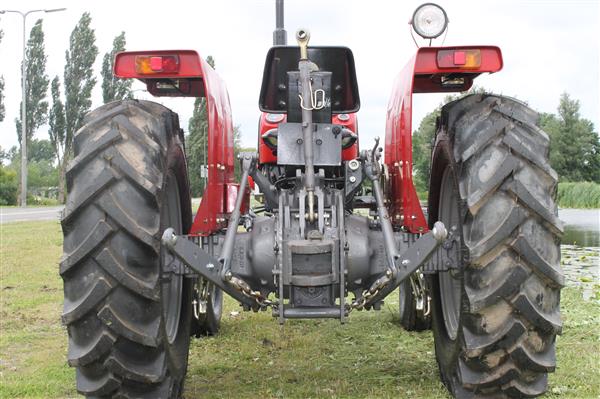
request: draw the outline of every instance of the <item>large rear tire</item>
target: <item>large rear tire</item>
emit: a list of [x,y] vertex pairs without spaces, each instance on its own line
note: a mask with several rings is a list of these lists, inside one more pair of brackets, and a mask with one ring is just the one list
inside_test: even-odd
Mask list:
[[430,181],[429,210],[430,222],[440,220],[457,232],[456,251],[450,253],[450,259],[455,268],[432,277],[432,328],[434,333],[436,356],[442,380],[455,397],[535,397],[545,392],[547,387],[547,373],[555,370],[555,340],[562,327],[559,310],[560,292],[564,279],[560,266],[560,240],[562,229],[554,199],[558,177],[548,164],[549,138],[537,125],[539,116],[524,104],[513,99],[490,95],[471,95],[446,105],[443,109],[433,154],[432,175]]
[[213,336],[219,333],[222,314],[223,304],[223,291],[219,288],[202,277],[198,277],[195,282],[193,297],[194,315],[192,326],[192,335],[198,338],[205,336]]
[[64,254],[60,266],[60,273],[64,281],[64,306],[63,321],[67,326],[69,338],[68,363],[76,369],[77,390],[84,395],[96,397],[176,398],[180,396],[186,371],[190,336],[192,288],[190,280],[167,272],[178,264],[172,256],[161,250],[160,240],[163,230],[172,226],[179,233],[187,233],[191,223],[191,207],[182,133],[176,114],[152,101],[128,101],[106,104],[89,114],[74,139],[74,156],[67,173],[68,196],[62,220],[64,239]]

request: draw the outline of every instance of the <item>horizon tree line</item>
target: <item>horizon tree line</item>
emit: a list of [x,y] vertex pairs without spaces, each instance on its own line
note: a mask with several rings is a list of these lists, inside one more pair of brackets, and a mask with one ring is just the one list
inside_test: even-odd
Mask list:
[[[73,139],[75,133],[83,123],[84,117],[91,109],[91,94],[97,82],[93,69],[98,52],[94,30],[91,26],[92,17],[86,12],[81,17],[70,35],[69,46],[65,53],[65,65],[62,80],[58,75],[53,77],[51,82],[46,70],[47,59],[44,44],[43,19],[38,19],[32,28],[26,48],[27,116],[28,167],[31,187],[37,184],[47,185],[54,180],[58,185],[57,201],[64,203],[66,196],[66,173],[68,162],[73,156]],[[193,115],[190,119],[186,136],[191,188],[195,196],[201,195],[204,187],[204,181],[201,175],[202,165],[206,164],[206,149],[208,124],[205,98],[197,98],[194,103]],[[113,39],[111,50],[104,54],[100,73],[103,103],[132,98],[132,79],[117,79],[113,74],[114,55],[126,49],[125,31],[123,31]],[[0,204],[15,202],[19,191],[20,153],[20,144],[7,151],[0,149],[0,180],[2,184],[0,191]],[[48,126],[48,140],[33,138],[36,131],[44,125]],[[0,75],[0,122],[4,119],[3,79]],[[235,152],[240,150],[240,126],[234,126]],[[21,121],[20,116],[14,119],[18,138],[21,143]],[[214,68],[214,60],[210,55],[206,60]],[[5,159],[10,162],[9,168],[3,166]],[[50,94],[50,104],[47,100],[49,88]],[[3,33],[0,29],[0,42]]]
[[[43,26],[43,19],[38,19],[31,30],[26,45],[25,56],[27,63],[25,72],[26,88],[26,111],[27,125],[26,138],[28,145],[28,160],[33,161],[39,157],[36,152],[41,146],[52,151],[52,158],[44,157],[44,161],[55,161],[58,174],[58,201],[64,203],[67,164],[73,155],[73,136],[82,124],[85,116],[92,108],[92,91],[97,82],[93,67],[98,55],[95,32],[91,25],[92,19],[89,12],[84,12],[70,35],[68,48],[65,52],[65,64],[62,79],[57,75],[53,77],[51,85],[46,69],[47,58],[45,48]],[[112,64],[115,53],[125,50],[126,42],[124,31],[114,38],[112,50],[104,54],[101,73],[103,99],[104,103],[131,97],[131,80],[116,79],[112,74]],[[15,118],[15,124],[19,146],[15,146],[6,153],[3,149],[0,153],[2,165],[7,158],[11,160],[17,176],[20,172],[20,166],[14,165],[14,160],[19,158],[22,129],[21,115]],[[4,81],[0,76],[0,122],[5,118]],[[49,140],[33,138],[36,131],[47,123]],[[51,103],[47,101],[49,88]],[[0,42],[4,33],[0,29]],[[5,179],[7,173],[3,172],[3,184]]]
[[[600,184],[600,138],[592,122],[580,116],[580,102],[564,92],[560,97],[556,113],[540,113],[539,127],[548,134],[550,141],[550,152],[549,157],[551,166],[558,173],[560,182],[592,182]],[[480,87],[476,87],[467,92],[446,97],[438,107],[426,115],[413,133],[413,166],[417,191],[424,194],[428,189],[430,170],[431,153],[435,140],[437,129],[437,120],[444,104],[469,94],[484,94],[486,90]]]

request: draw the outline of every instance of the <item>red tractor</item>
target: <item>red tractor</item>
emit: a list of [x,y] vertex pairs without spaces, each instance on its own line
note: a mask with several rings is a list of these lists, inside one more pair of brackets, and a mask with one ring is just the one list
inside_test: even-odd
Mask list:
[[[76,368],[77,391],[89,397],[174,398],[181,396],[191,337],[218,333],[224,292],[237,300],[245,311],[270,310],[280,324],[287,319],[334,318],[345,324],[353,310],[379,310],[386,296],[399,288],[401,324],[408,330],[432,329],[441,379],[454,397],[534,397],[546,391],[548,373],[555,369],[555,337],[561,330],[559,299],[564,280],[559,264],[561,227],[554,198],[558,177],[548,163],[549,137],[538,126],[538,114],[513,98],[487,94],[468,95],[443,106],[432,153],[426,218],[413,185],[411,119],[413,93],[466,92],[478,75],[502,69],[501,50],[492,46],[422,47],[412,56],[395,81],[388,107],[384,149],[376,142],[360,149],[356,115],[360,104],[353,54],[347,47],[309,46],[309,31],[301,29],[296,34],[297,46],[286,46],[282,0],[277,0],[277,29],[266,59],[259,103],[258,153],[240,153],[241,181],[234,180],[233,126],[227,90],[215,71],[193,50],[122,52],[115,57],[115,77],[140,79],[154,96],[205,97],[208,117],[208,183],[194,218],[192,213],[183,133],[176,113],[152,101],[125,100],[107,104],[90,113],[75,136],[74,155],[67,174],[68,198],[63,217],[64,255],[59,268],[64,281],[64,319],[69,335],[68,363]],[[446,13],[438,5],[427,3],[416,9],[411,23],[416,33],[429,40],[440,36],[447,27]],[[260,190],[260,204],[250,205],[249,180]]]

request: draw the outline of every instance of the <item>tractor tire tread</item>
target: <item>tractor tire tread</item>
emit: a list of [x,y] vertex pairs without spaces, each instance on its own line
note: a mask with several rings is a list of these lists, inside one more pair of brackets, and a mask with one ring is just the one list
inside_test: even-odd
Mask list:
[[562,330],[559,307],[560,291],[565,281],[560,266],[560,240],[563,230],[554,200],[558,178],[548,161],[549,136],[538,127],[539,115],[520,101],[511,98],[477,93],[447,104],[442,111],[442,124],[438,139],[452,143],[453,167],[457,174],[459,192],[463,202],[463,235],[467,253],[464,271],[466,307],[461,308],[463,322],[459,338],[464,344],[458,356],[454,377],[440,367],[442,379],[457,397],[479,397],[534,397],[544,392],[547,385],[547,373],[554,371],[556,365],[555,338]]
[[67,360],[70,366],[74,367],[87,365],[105,355],[112,347],[116,341],[116,336],[109,331],[100,330],[100,332],[95,339],[91,341],[86,347],[82,347],[71,341],[69,344]]
[[161,319],[157,312],[160,308],[160,270],[155,270],[160,252],[160,228],[157,216],[160,211],[161,193],[166,167],[166,148],[172,137],[179,134],[177,117],[164,106],[144,101],[125,100],[105,105],[88,114],[74,138],[74,157],[67,170],[67,186],[70,192],[61,221],[65,237],[63,258],[60,263],[60,273],[64,281],[65,300],[62,319],[69,333],[68,363],[76,369],[77,391],[89,397],[136,397],[151,398],[178,395],[183,380],[170,374],[167,367],[166,343],[159,330]]

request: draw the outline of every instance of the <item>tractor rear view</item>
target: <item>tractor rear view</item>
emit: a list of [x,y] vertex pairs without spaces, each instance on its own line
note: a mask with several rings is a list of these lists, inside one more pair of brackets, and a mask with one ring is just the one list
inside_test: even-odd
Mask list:
[[[357,116],[360,104],[353,54],[348,47],[309,46],[310,32],[301,28],[295,35],[298,46],[286,46],[282,0],[278,0],[274,45],[267,54],[259,102],[258,153],[242,153],[234,160],[232,116],[226,87],[213,69],[194,50],[121,52],[115,57],[115,76],[140,79],[154,96],[206,97],[208,121],[208,182],[199,208],[193,218],[183,133],[176,113],[154,102],[131,100],[109,103],[90,113],[75,137],[75,153],[67,174],[69,194],[62,221],[65,251],[60,266],[65,295],[63,319],[69,334],[68,363],[76,369],[77,391],[89,397],[176,398],[182,395],[191,336],[215,335],[219,332],[223,294],[231,295],[247,311],[270,311],[280,324],[289,319],[334,318],[346,324],[355,310],[379,311],[386,296],[400,288],[400,323],[408,330],[433,329],[436,355],[442,380],[454,397],[534,397],[546,391],[548,373],[555,369],[555,339],[561,328],[559,301],[564,279],[559,266],[561,226],[553,198],[558,177],[548,164],[548,135],[538,128],[538,115],[518,100],[489,94],[469,95],[443,106],[433,149],[427,219],[412,183],[412,94],[467,91],[480,73],[493,73],[502,69],[501,49],[491,46],[419,47],[392,85],[383,149],[378,138],[360,149]],[[416,10],[411,21],[416,32],[429,41],[447,29],[446,13],[438,6],[427,2]],[[259,192],[259,206],[250,206],[250,184]],[[234,180],[234,162],[241,162],[242,180]]]

